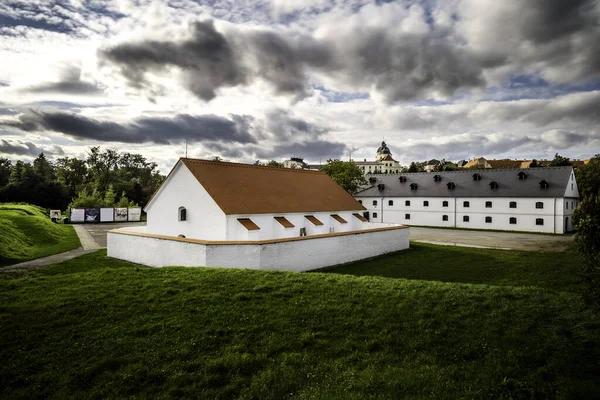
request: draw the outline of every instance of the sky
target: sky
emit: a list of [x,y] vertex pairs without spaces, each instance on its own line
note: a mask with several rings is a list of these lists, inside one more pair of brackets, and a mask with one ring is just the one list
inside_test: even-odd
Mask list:
[[229,161],[284,160],[294,155],[316,164],[331,158],[371,160],[383,139],[401,164],[434,158],[456,161],[481,156],[488,158],[551,159],[555,153],[574,159],[586,159],[600,152],[600,0],[405,0],[401,1],[327,0],[5,0],[0,3],[0,157],[30,161],[42,151],[51,159],[62,157],[85,157],[91,145],[143,154],[166,172],[185,152],[186,140],[189,157],[210,158],[217,156]]

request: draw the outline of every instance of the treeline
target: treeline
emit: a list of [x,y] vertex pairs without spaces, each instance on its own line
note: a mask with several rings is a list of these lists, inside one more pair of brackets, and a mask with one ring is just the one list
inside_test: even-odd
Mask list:
[[149,162],[142,155],[118,151],[114,149],[101,150],[100,147],[91,147],[86,160],[70,157],[59,158],[51,163],[42,152],[31,164],[20,161],[13,163],[5,158],[0,158],[0,202],[25,202],[48,208],[65,210],[69,207],[103,207],[145,205],[164,178],[158,171],[156,163]]

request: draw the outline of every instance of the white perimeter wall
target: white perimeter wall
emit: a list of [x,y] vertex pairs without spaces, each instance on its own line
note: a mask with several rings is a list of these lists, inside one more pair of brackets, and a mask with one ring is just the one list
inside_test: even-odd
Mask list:
[[[147,214],[147,231],[156,234],[171,236],[185,235],[186,238],[192,238],[215,241],[220,240],[226,240],[226,216],[183,163],[179,161],[172,173],[156,195],[146,210]],[[185,207],[187,211],[187,221],[179,221],[179,207]]]
[[391,252],[407,249],[409,245],[409,228],[401,228],[387,230],[358,232],[349,234],[310,238],[263,244],[208,244],[190,243],[185,241],[124,234],[113,231],[108,231],[108,256],[119,259],[155,267],[170,266],[201,266],[274,270],[303,271],[321,268],[368,258]]
[[[426,226],[448,227],[538,232],[545,233],[565,233],[573,230],[571,219],[571,214],[578,204],[578,198],[519,198],[497,197],[492,198],[414,197],[358,197],[370,213],[372,222]],[[514,217],[518,220],[516,224],[510,224],[510,217]],[[543,209],[535,208],[538,201],[543,203]],[[512,201],[517,202],[517,208],[509,208]],[[537,218],[543,219],[543,225],[536,225]],[[486,217],[492,217],[492,223],[486,223]],[[492,203],[491,209],[485,206],[488,201]],[[463,220],[464,215],[470,217],[468,222]],[[469,201],[469,207],[465,207],[464,201]],[[448,203],[447,207],[442,206],[444,201]],[[447,221],[442,220],[444,215],[448,217]],[[426,200],[429,206],[423,205]],[[410,201],[410,205],[406,205],[406,201]],[[373,217],[373,213],[377,213],[377,217]],[[391,206],[388,201],[394,202]]]

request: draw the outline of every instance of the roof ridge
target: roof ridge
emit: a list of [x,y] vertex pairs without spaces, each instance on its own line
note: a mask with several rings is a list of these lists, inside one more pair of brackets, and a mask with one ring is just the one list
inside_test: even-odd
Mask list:
[[241,168],[245,168],[264,169],[290,172],[315,173],[320,173],[324,174],[324,172],[316,170],[312,170],[291,168],[268,166],[258,165],[242,163],[238,163],[226,161],[219,161],[209,160],[190,158],[180,157],[180,160],[187,162],[198,163],[212,165],[226,165]]

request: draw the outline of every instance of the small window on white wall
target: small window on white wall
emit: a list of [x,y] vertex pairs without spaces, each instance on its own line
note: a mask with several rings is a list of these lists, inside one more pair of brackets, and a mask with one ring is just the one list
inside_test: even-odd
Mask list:
[[179,221],[186,221],[187,219],[187,211],[185,207],[179,207],[178,212],[178,217]]
[[378,216],[378,214],[374,212],[373,215],[372,213],[373,218],[377,218]]

